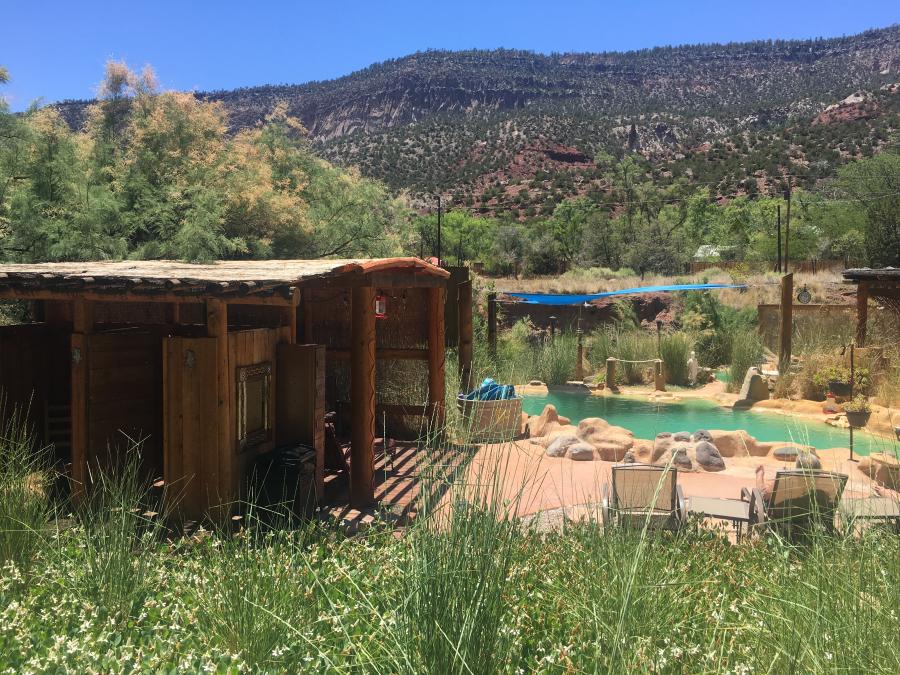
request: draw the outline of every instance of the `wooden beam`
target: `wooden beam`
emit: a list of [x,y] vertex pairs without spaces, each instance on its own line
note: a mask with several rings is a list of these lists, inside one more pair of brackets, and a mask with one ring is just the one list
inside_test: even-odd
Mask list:
[[73,331],[70,341],[71,387],[70,413],[71,425],[72,497],[77,500],[82,497],[87,486],[91,456],[89,445],[89,369],[88,365],[90,341],[90,334],[93,328],[93,307],[90,302],[79,299],[72,305]]
[[[228,326],[227,304],[221,300],[211,299],[206,302],[207,337],[216,338],[216,382],[209,384],[216,386],[217,412],[216,419],[210,421],[210,433],[216,433],[217,439],[215,457],[204,458],[199,464],[203,466],[205,475],[199,477],[204,497],[209,500],[210,505],[229,504],[235,498],[232,473],[235,455],[231,420],[230,379],[233,375],[229,365]],[[231,513],[218,513],[218,517],[223,518]],[[193,451],[188,448],[186,452]]]
[[428,352],[428,380],[429,402],[435,407],[434,421],[437,429],[442,429],[444,424],[444,408],[446,391],[445,374],[445,333],[444,316],[445,288],[430,288],[427,292]]
[[430,288],[439,287],[446,288],[448,280],[444,277],[411,270],[404,272],[376,272],[365,274],[347,274],[334,277],[320,278],[304,280],[300,282],[301,288],[355,288],[372,286],[382,288]]
[[497,339],[497,297],[496,293],[489,293],[487,297],[487,326],[488,344],[491,355],[496,355]]
[[469,279],[458,286],[458,320],[459,342],[458,350],[459,358],[459,368],[460,386],[462,390],[468,392],[472,387],[473,339],[473,316],[472,283]]
[[307,344],[314,344],[315,342],[313,334],[311,289],[305,289],[301,291],[301,320],[303,325],[302,336],[303,342]]
[[857,286],[857,309],[856,345],[860,347],[865,346],[867,329],[868,303],[870,288],[869,282],[864,281],[860,281]]
[[351,424],[350,505],[355,508],[363,508],[374,503],[374,487],[373,483],[374,469],[375,407],[375,289],[371,287],[353,288],[351,299],[351,358],[350,373],[351,381],[350,400],[352,412]]
[[43,300],[55,300],[72,301],[79,299],[95,302],[153,302],[176,303],[198,303],[213,299],[231,304],[255,305],[288,306],[297,302],[293,296],[286,298],[280,295],[240,295],[217,296],[202,293],[184,294],[169,292],[137,293],[132,291],[112,292],[88,291],[58,291],[38,288],[28,289],[0,286],[0,299]]
[[[376,350],[376,359],[381,360],[428,360],[430,352],[426,349],[419,349],[411,348],[407,349],[393,348],[380,348]],[[337,360],[347,360],[351,358],[351,350],[333,349],[328,349],[326,353],[327,358]]]
[[792,332],[793,326],[792,315],[793,293],[793,273],[783,275],[781,282],[780,315],[779,364],[779,374],[785,374],[790,365],[792,346]]
[[298,307],[300,299],[300,289],[294,288],[292,292],[295,297],[295,302],[288,306],[280,308],[281,318],[281,325],[290,328],[290,333],[289,343],[293,344],[297,344],[297,329]]
[[175,326],[179,325],[181,320],[181,303],[168,303],[165,309],[166,323]]

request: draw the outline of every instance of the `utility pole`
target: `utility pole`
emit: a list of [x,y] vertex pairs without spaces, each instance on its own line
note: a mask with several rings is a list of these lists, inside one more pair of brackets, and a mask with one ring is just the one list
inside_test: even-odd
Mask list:
[[791,207],[792,185],[792,179],[788,176],[787,199],[786,221],[785,230],[785,239],[784,266],[783,270],[786,275],[789,270],[789,253],[790,231]]
[[782,271],[782,245],[781,222],[781,206],[779,203],[777,206],[777,255],[775,271],[779,273]]
[[[441,218],[443,206],[441,202],[441,197],[442,196],[438,195],[438,256],[437,254],[438,262],[438,267],[440,267],[442,262],[441,257]],[[790,213],[790,208],[787,212]]]

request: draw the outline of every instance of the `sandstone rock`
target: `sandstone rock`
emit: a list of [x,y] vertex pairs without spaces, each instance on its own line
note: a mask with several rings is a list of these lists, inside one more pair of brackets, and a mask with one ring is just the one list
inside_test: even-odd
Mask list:
[[528,423],[529,437],[538,437],[546,435],[549,425],[559,425],[559,416],[555,407],[551,404],[547,404],[544,408],[540,415],[530,417]]
[[564,457],[571,446],[581,443],[580,439],[575,434],[563,434],[554,438],[552,442],[546,447],[546,455],[550,457]]
[[671,433],[665,432],[657,434],[654,444],[652,454],[650,459],[651,463],[656,463],[660,461],[660,459],[670,451],[674,444],[674,439]]
[[674,433],[672,437],[674,441],[684,443],[691,442],[692,438],[690,433],[683,431]]
[[703,429],[699,429],[693,433],[691,440],[696,443],[702,441],[712,442],[713,438],[709,431]]
[[609,425],[606,421],[599,418],[589,418],[584,420],[579,424],[578,431],[579,438],[589,444],[596,450],[598,458],[607,461],[621,461],[627,451],[634,447],[634,438],[632,432],[623,428]]
[[585,442],[580,442],[570,445],[565,455],[570,459],[576,461],[592,461],[594,458],[594,450],[593,446]]
[[769,399],[769,391],[767,382],[760,373],[758,369],[754,368],[749,368],[745,376],[739,396],[739,400],[735,402],[734,407],[739,408],[748,407],[752,406],[755,402]]
[[544,386],[543,382],[539,380],[532,380],[528,383],[529,385],[530,386]]
[[634,457],[636,461],[644,463],[651,463],[654,446],[654,441],[640,440],[636,439],[634,445],[631,450],[627,451]]
[[698,465],[707,471],[711,471],[715,472],[724,470],[726,467],[721,455],[715,445],[707,441],[701,441],[695,446],[694,453]]
[[559,436],[575,435],[577,431],[577,428],[571,425],[563,425],[555,424],[547,434],[534,440],[536,440],[538,444],[545,448],[549,447]]
[[[740,457],[756,455],[757,447],[757,441],[744,430],[729,431],[717,430],[710,430],[711,442],[717,447],[722,457]],[[761,454],[769,454],[767,450]]]

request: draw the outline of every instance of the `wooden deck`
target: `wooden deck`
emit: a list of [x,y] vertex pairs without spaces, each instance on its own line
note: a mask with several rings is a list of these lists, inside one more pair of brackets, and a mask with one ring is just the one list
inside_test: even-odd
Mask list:
[[[375,467],[373,479],[376,505],[365,509],[350,508],[349,476],[342,472],[327,474],[325,480],[325,498],[323,506],[323,517],[341,522],[351,532],[371,525],[379,517],[394,523],[398,528],[409,524],[420,513],[423,499],[431,499],[436,503],[462,473],[472,454],[466,450],[442,448],[436,449],[421,447],[414,443],[400,442],[386,455],[380,448],[375,454]],[[345,446],[345,454],[350,455]]]

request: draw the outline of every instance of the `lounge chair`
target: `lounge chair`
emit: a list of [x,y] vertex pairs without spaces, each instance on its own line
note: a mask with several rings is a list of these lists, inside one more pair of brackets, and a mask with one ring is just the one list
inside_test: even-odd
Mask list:
[[649,528],[677,529],[685,519],[686,507],[684,495],[677,481],[677,469],[641,464],[618,464],[613,466],[611,484],[604,484],[602,492],[602,518],[604,526],[616,525],[625,527],[642,528],[649,522]]
[[812,527],[817,525],[832,533],[835,528],[835,518],[848,475],[816,470],[795,469],[777,472],[771,494],[767,500],[759,488],[742,489],[742,499],[749,501],[751,522],[790,536],[809,532]]

